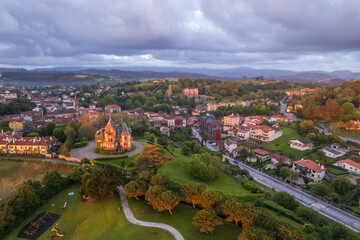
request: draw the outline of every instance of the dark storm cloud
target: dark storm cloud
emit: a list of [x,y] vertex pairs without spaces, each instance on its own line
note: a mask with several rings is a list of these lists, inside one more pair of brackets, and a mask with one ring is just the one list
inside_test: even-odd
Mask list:
[[360,0],[313,0],[309,1],[297,0],[249,0],[245,1],[229,0],[192,0],[174,1],[152,0],[133,0],[129,1],[113,0],[96,1],[92,0],[39,0],[31,2],[16,0],[2,0],[0,4],[0,65],[44,66],[90,66],[133,65],[226,67],[244,65],[260,67],[296,68],[300,65],[303,69],[318,67],[322,69],[335,67],[357,69],[360,47],[360,16],[357,12],[360,7]]

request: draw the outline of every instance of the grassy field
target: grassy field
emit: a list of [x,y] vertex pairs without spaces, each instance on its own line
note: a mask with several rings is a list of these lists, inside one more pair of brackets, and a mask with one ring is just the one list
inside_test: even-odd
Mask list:
[[237,239],[238,234],[241,232],[241,228],[236,228],[235,224],[227,222],[223,220],[224,225],[216,226],[212,234],[201,233],[198,228],[192,225],[192,219],[193,217],[199,209],[194,209],[189,205],[181,203],[173,209],[173,216],[170,215],[168,211],[160,212],[153,209],[150,205],[146,204],[146,200],[136,200],[132,198],[129,200],[129,204],[136,218],[140,220],[148,221],[152,221],[165,223],[170,225],[177,229],[183,235],[185,239],[198,240],[209,240],[226,239],[233,240]]
[[56,164],[38,163],[32,163],[17,161],[0,161],[0,202],[6,199],[11,196],[22,183],[29,179],[41,180],[46,171],[52,169],[59,171],[63,176],[69,175],[71,171],[71,168],[64,166]]
[[[64,190],[53,198],[46,204],[38,209],[36,212],[48,211],[53,213],[62,214],[61,218],[58,220],[59,226],[58,232],[65,235],[62,239],[71,239],[75,240],[94,239],[147,239],[152,240],[173,239],[172,235],[166,231],[155,228],[149,228],[133,225],[127,221],[123,212],[121,204],[118,198],[112,197],[91,202],[82,202],[79,193],[79,186],[74,186],[70,189]],[[10,240],[17,239],[16,237],[20,229],[35,217],[35,213],[25,221],[14,231],[3,239]],[[51,229],[50,227],[38,240],[45,240],[50,235]],[[68,201],[68,205],[64,210],[62,207],[65,201]],[[74,192],[74,196],[68,196],[68,192]],[[54,203],[54,207],[50,206]]]
[[351,130],[341,129],[336,125],[338,124],[334,123],[332,124],[328,124],[326,127],[333,133],[341,136],[353,138],[359,140],[360,140],[360,131],[356,130]]
[[304,154],[304,152],[298,151],[293,149],[287,144],[289,140],[298,139],[300,136],[296,129],[295,129],[291,127],[283,127],[283,136],[269,143],[265,144],[264,148],[272,150],[275,150],[280,151],[289,156],[293,156],[297,159],[301,158]]
[[175,149],[174,152],[175,156],[173,160],[163,166],[159,169],[158,173],[169,178],[174,181],[180,183],[193,182],[200,183],[206,186],[206,190],[218,190],[229,196],[245,196],[252,195],[238,183],[230,176],[224,173],[220,174],[217,178],[211,181],[203,181],[192,177],[190,173],[190,163],[191,157],[183,155],[180,149]]
[[329,172],[336,175],[343,175],[348,173],[347,171],[333,167],[329,166],[326,167]]

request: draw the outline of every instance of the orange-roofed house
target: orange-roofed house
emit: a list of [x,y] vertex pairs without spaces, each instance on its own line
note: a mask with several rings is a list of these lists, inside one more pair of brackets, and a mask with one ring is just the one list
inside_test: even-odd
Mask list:
[[305,177],[309,179],[311,181],[315,183],[320,183],[323,179],[325,177],[326,169],[324,166],[314,162],[314,161],[307,159],[303,159],[294,162],[291,170],[294,171],[298,172],[300,177]]
[[263,149],[256,149],[252,150],[252,151],[255,156],[255,157],[250,158],[249,156],[248,159],[251,162],[256,162],[258,160],[265,161],[269,159],[269,154],[271,153]]
[[337,161],[335,165],[341,167],[345,169],[349,172],[351,172],[355,173],[360,174],[360,163],[354,161],[349,159],[345,159],[347,160],[343,160]]

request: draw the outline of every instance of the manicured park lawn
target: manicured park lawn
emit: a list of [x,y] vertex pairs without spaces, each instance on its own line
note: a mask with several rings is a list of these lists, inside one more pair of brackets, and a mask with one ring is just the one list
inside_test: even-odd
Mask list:
[[[82,202],[79,193],[79,186],[73,186],[72,188],[63,191],[50,200],[43,206],[39,208],[36,212],[48,211],[62,215],[58,221],[59,225],[59,233],[64,234],[63,239],[73,239],[77,240],[94,239],[149,239],[157,240],[158,239],[173,239],[172,235],[166,231],[154,228],[147,228],[131,224],[127,221],[123,212],[119,198],[115,196],[106,198],[91,202]],[[14,231],[4,238],[5,240],[15,239],[20,229],[35,217],[35,213],[25,221]],[[50,227],[38,240],[46,240],[52,230]],[[68,201],[68,205],[64,210],[62,207],[65,201]],[[68,192],[74,192],[74,196],[68,196]],[[53,208],[51,204],[55,205]]]
[[216,240],[218,239],[235,240],[241,231],[240,227],[236,228],[235,224],[227,222],[223,219],[224,225],[216,226],[212,234],[201,233],[198,228],[192,225],[192,221],[193,217],[199,209],[193,209],[192,206],[182,203],[178,205],[172,210],[173,214],[172,217],[168,211],[159,212],[155,210],[142,199],[140,200],[136,200],[132,198],[129,198],[129,204],[136,218],[140,220],[148,221],[152,221],[165,223],[170,225],[177,229],[183,235],[185,239],[198,240]]
[[135,161],[136,157],[140,154],[136,154],[136,155],[129,157],[125,158],[113,157],[110,156],[108,157],[112,159],[104,160],[97,160],[100,162],[108,164],[113,164],[119,166],[121,166],[122,162],[126,162],[125,163],[129,172],[130,171],[135,168]]
[[[269,143],[265,144],[264,148],[271,150],[275,150],[280,151],[290,157],[291,156],[295,157],[297,159],[301,158],[306,153],[290,148],[291,147],[287,144],[289,140],[298,139],[300,136],[296,129],[295,129],[291,127],[283,127],[283,135],[279,138]],[[295,159],[290,159],[293,160]]]
[[[230,176],[223,173],[219,175],[216,179],[209,181],[203,181],[192,177],[190,173],[190,163],[191,157],[183,155],[180,149],[175,149],[174,151],[175,157],[171,162],[167,163],[158,170],[158,173],[169,178],[174,181],[183,184],[189,182],[193,182],[200,183],[206,186],[206,190],[217,190],[222,192],[226,195],[239,197],[246,201],[249,197],[251,198],[253,194],[250,193],[245,189]],[[262,195],[257,196],[262,198]]]
[[47,170],[54,169],[60,172],[64,176],[69,175],[71,171],[70,167],[57,164],[45,163],[34,163],[28,162],[16,161],[0,160],[0,202],[6,199],[11,196],[22,183],[29,179],[41,180],[43,176]]

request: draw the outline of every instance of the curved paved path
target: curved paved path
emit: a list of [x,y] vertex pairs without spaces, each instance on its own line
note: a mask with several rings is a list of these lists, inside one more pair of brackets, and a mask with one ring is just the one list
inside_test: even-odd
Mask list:
[[80,158],[80,159],[85,157],[91,160],[95,158],[102,157],[113,157],[125,155],[129,155],[127,156],[129,157],[133,156],[141,152],[144,146],[143,146],[141,141],[132,141],[132,144],[136,145],[136,149],[135,150],[124,154],[114,155],[110,155],[98,154],[94,152],[94,150],[96,147],[96,142],[94,141],[89,141],[87,146],[79,148],[75,148],[71,150],[70,155],[71,157]]
[[149,222],[141,221],[135,218],[129,206],[127,199],[127,197],[122,186],[118,187],[120,193],[120,197],[125,215],[128,221],[133,224],[147,227],[151,227],[160,228],[166,230],[172,234],[175,238],[177,240],[184,240],[184,238],[179,231],[172,227],[166,224],[153,222]]

